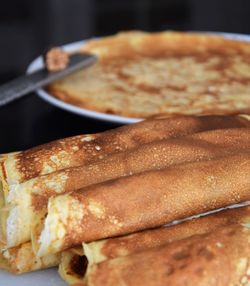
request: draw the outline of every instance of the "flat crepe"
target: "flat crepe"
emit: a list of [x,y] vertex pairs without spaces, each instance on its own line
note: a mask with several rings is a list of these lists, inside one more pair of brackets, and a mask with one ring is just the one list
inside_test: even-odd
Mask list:
[[[226,206],[250,200],[249,190],[250,186],[250,153],[244,153],[211,160],[187,163],[156,171],[150,171],[101,183],[67,194],[60,195],[49,199],[47,216],[41,234],[37,240],[39,257],[50,253],[56,253],[65,249],[78,245],[83,242],[88,242],[114,236],[122,235],[149,228],[155,227],[172,221]],[[126,203],[123,202],[126,197]]]
[[198,33],[164,32],[157,33],[127,32],[105,38],[91,40],[80,50],[97,55],[98,62],[89,68],[77,72],[48,86],[47,90],[57,98],[75,105],[88,109],[106,113],[138,118],[146,118],[156,114],[165,114],[169,116],[178,115],[196,115],[249,113],[250,99],[249,93],[250,87],[250,44],[246,41],[230,40],[220,36]]
[[235,128],[231,129],[214,130],[198,133],[180,138],[156,141],[121,153],[111,155],[103,159],[84,166],[67,169],[35,178],[18,185],[11,186],[7,199],[9,208],[3,218],[2,225],[6,224],[6,242],[8,247],[12,247],[24,242],[30,240],[30,235],[35,236],[39,231],[42,220],[47,211],[47,204],[49,197],[79,189],[93,184],[150,170],[165,168],[169,166],[191,161],[206,160],[239,152],[250,150],[250,128]]

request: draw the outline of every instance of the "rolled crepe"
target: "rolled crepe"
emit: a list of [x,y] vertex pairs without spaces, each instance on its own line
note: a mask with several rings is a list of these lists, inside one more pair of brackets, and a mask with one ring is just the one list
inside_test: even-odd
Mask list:
[[8,192],[8,186],[22,182],[40,175],[49,173],[66,168],[75,166],[79,166],[96,159],[105,157],[106,155],[130,149],[140,145],[165,138],[175,137],[202,131],[207,130],[225,128],[244,127],[249,126],[249,121],[243,117],[237,116],[209,116],[195,117],[183,116],[185,117],[168,118],[148,120],[135,124],[125,126],[112,130],[101,133],[89,135],[81,135],[69,138],[59,140],[30,149],[25,151],[7,155],[5,159],[1,164],[0,173],[3,183],[5,191]]
[[4,216],[2,225],[7,224],[7,229],[2,233],[6,233],[6,242],[9,248],[15,246],[26,241],[30,240],[30,234],[35,235],[39,231],[43,218],[47,211],[47,202],[49,197],[60,194],[76,190],[89,185],[149,170],[160,169],[172,165],[190,161],[194,161],[214,158],[245,150],[250,150],[250,128],[236,128],[208,131],[174,139],[156,141],[131,150],[111,155],[101,160],[92,163],[88,165],[67,169],[50,174],[38,177],[18,185],[11,186],[7,199],[9,208]]
[[0,268],[13,273],[17,274],[21,274],[27,272],[29,272],[46,268],[54,267],[54,266],[58,265],[61,259],[61,255],[59,254],[54,255],[50,255],[40,258],[35,256],[32,247],[31,242],[20,245],[22,246],[9,249],[5,249],[4,245],[0,243]]
[[[190,220],[184,221],[176,225],[174,224],[164,227],[147,230],[124,236],[105,239],[89,243],[83,243],[83,252],[77,253],[74,249],[63,252],[62,258],[59,269],[64,269],[64,271],[59,271],[62,278],[69,284],[85,281],[84,280],[87,268],[86,265],[86,261],[88,262],[88,266],[102,262],[106,260],[129,255],[156,247],[162,246],[172,242],[196,235],[199,235],[211,232],[220,227],[235,223],[247,225],[250,223],[250,206],[243,207],[227,210],[225,210],[198,218],[194,218]],[[83,253],[87,257],[84,259]],[[65,275],[66,272],[69,275]]]
[[201,286],[205,285],[214,286],[237,285],[249,285],[250,243],[250,229],[237,225],[222,227],[222,228],[208,234],[194,236],[156,248],[151,249],[147,251],[124,257],[117,258],[105,261],[101,263],[90,266],[87,273],[87,286],[127,286],[138,285],[157,286],[168,285],[175,286],[179,285],[194,286],[192,285]]
[[110,259],[122,256],[125,256],[151,248],[156,247],[194,235],[203,234],[213,231],[219,227],[234,223],[238,223],[246,225],[250,224],[250,206],[243,207],[226,210],[215,213],[198,218],[194,218],[175,225],[171,225],[143,231],[128,235],[100,240],[89,243],[83,243],[84,254],[86,255],[89,264],[98,263]]
[[[5,228],[0,226],[0,269],[17,274],[21,274],[27,272],[48,268],[58,265],[61,259],[61,254],[56,254],[50,255],[40,258],[36,256],[32,248],[31,242],[25,243],[17,247],[7,249],[3,241],[3,237],[5,237],[5,233],[1,233]],[[0,183],[0,217],[1,219],[0,223],[4,222],[4,217],[6,213],[4,205],[4,196],[1,181]],[[0,156],[0,162],[4,156]]]
[[[36,176],[49,173],[69,167],[81,165],[99,159],[103,158],[109,154],[116,153],[136,147],[149,142],[164,138],[176,137],[205,130],[231,127],[233,128],[250,126],[248,120],[239,116],[204,116],[200,117],[182,117],[163,119],[147,120],[140,123],[97,134],[91,135],[78,136],[56,141],[22,152],[6,155],[1,163],[0,175],[4,190],[5,198],[7,197],[7,205],[25,202],[20,214],[20,209],[14,209],[14,217],[22,217],[22,221],[25,222],[25,226],[16,226],[10,217],[11,229],[16,228],[13,234],[14,239],[8,239],[8,246],[13,247],[30,240],[30,222],[32,218],[29,213],[29,208],[30,200],[29,196],[20,192],[20,198],[17,194],[22,186],[15,185]],[[77,179],[75,182],[72,174],[67,178],[67,174],[62,173],[56,178],[52,177],[45,181],[45,185],[42,189],[44,194],[44,187],[48,196],[56,193],[74,189],[73,184],[77,188],[82,187],[88,183],[94,183],[90,180],[82,185],[82,180],[77,184],[79,172],[76,172]],[[34,189],[34,194],[42,185],[33,187],[34,181],[22,187],[29,193],[30,189]],[[10,186],[13,186],[13,195],[8,196]],[[67,181],[72,181],[65,190],[63,185]],[[45,205],[47,202],[39,198],[39,204]],[[102,175],[96,181],[103,181]],[[23,234],[17,234],[20,227]],[[7,207],[4,212],[4,217],[6,217]],[[4,229],[1,233],[5,233]],[[0,224],[5,225],[5,222]]]
[[90,186],[84,189],[50,198],[48,205],[48,213],[41,234],[38,239],[38,257],[51,253],[55,253],[80,244],[82,242],[88,242],[114,236],[122,235],[145,229],[155,227],[179,219],[245,201],[250,200],[250,153],[245,153],[212,160],[183,164],[156,171],[150,171]]

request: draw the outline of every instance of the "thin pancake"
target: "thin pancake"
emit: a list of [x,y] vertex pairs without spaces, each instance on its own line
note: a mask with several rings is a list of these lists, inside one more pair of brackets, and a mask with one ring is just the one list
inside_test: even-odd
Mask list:
[[225,128],[244,127],[249,126],[249,121],[241,117],[233,116],[228,117],[218,116],[205,117],[192,117],[164,118],[144,121],[136,124],[124,126],[116,129],[96,134],[86,135],[81,135],[55,141],[21,152],[7,154],[2,163],[1,161],[0,175],[6,195],[10,185],[20,183],[34,177],[70,167],[79,166],[104,157],[113,153],[118,153],[141,145],[147,143],[165,138],[176,137],[206,130]]
[[83,244],[84,252],[87,257],[89,264],[102,262],[102,261],[122,256],[126,256],[134,253],[143,251],[150,248],[161,246],[165,244],[195,235],[208,233],[222,226],[234,223],[239,223],[247,225],[250,221],[250,206],[234,209],[226,210],[213,214],[208,215],[198,218],[194,218],[190,220],[174,225],[147,230],[124,236],[111,238],[106,239]]
[[[86,260],[89,268],[91,264],[96,264],[113,258],[126,256],[152,248],[157,247],[195,235],[205,234],[227,225],[237,223],[245,225],[250,222],[250,206],[228,210],[224,210],[217,213],[204,216],[185,221],[183,221],[176,225],[174,224],[164,227],[142,231],[130,235],[119,237],[110,238],[83,244],[84,253],[87,260],[82,259],[83,253],[76,253],[74,249],[66,251],[63,254],[59,269],[64,269],[64,271],[59,271],[60,275],[68,284],[79,283],[85,280],[86,269]],[[71,275],[65,275],[65,273],[69,274]]]
[[[155,227],[172,221],[244,201],[250,200],[249,190],[250,186],[250,153],[244,153],[218,159],[184,164],[156,171],[150,171],[106,182],[67,194],[57,196],[49,199],[48,212],[41,235],[38,240],[39,247],[38,254],[40,256],[61,251],[67,248],[75,246],[82,242],[87,242],[118,235],[122,235],[149,228]],[[123,203],[126,196],[126,204]]]
[[176,139],[162,140],[153,142],[128,151],[112,155],[88,165],[64,170],[32,179],[19,185],[11,186],[7,200],[9,207],[6,224],[7,232],[6,242],[9,247],[13,247],[30,239],[30,232],[35,236],[43,217],[47,211],[47,204],[49,197],[60,194],[76,190],[93,184],[150,170],[165,168],[169,166],[193,161],[206,160],[246,150],[250,150],[250,128],[234,129],[227,129],[208,131]]
[[87,69],[82,70],[52,84],[47,89],[50,93],[62,100],[81,107],[102,112],[131,117],[146,118],[156,114],[165,114],[169,116],[178,115],[231,114],[250,112],[250,98],[249,94],[250,88],[250,43],[226,39],[220,36],[212,36],[208,34],[164,32],[158,33],[150,33],[130,32],[128,33],[121,33],[112,37],[89,41],[82,49],[83,52],[89,52],[98,56],[98,62]]
[[[249,121],[237,116],[226,117],[218,116],[184,117],[168,119],[163,119],[151,120],[109,131],[98,135],[97,141],[95,140],[86,143],[89,149],[82,148],[82,156],[85,158],[96,160],[97,154],[99,154],[98,158],[105,158],[110,153],[120,153],[124,150],[131,150],[137,146],[141,146],[146,143],[154,141],[157,139],[177,137],[196,132],[211,129],[231,127],[245,127],[249,126]],[[11,229],[6,232],[11,234],[7,236],[14,238],[7,239],[8,247],[13,247],[30,240],[30,223],[33,219],[30,206],[32,202],[30,191],[34,186],[34,198],[36,194],[40,195],[38,207],[43,207],[46,203],[46,196],[52,195],[58,192],[69,191],[86,185],[92,183],[115,177],[114,174],[110,174],[106,169],[106,175],[101,172],[97,180],[92,175],[92,180],[79,180],[79,176],[84,177],[82,173],[76,172],[76,180],[71,176],[69,181],[63,171],[59,173],[59,177],[55,178],[54,175],[49,176],[44,185],[40,185],[41,191],[46,191],[45,195],[45,199],[41,199],[41,195],[44,196],[43,192],[39,192],[39,184],[33,184],[37,179],[31,180],[26,183],[20,185],[11,185],[10,187],[12,190],[9,195],[6,191],[8,208],[4,211],[10,211],[8,226]],[[64,140],[57,146],[53,144],[43,152],[42,147],[24,152],[23,157],[28,152],[35,162],[39,161],[43,161],[44,156],[46,157],[47,151],[54,153],[59,150],[60,145]],[[63,186],[66,181],[71,182],[65,190]],[[125,169],[121,176],[127,173]],[[74,188],[74,181],[78,184]],[[38,161],[38,154],[41,157]],[[23,186],[24,192],[21,191]],[[130,171],[134,171],[130,167]],[[154,168],[154,163],[151,167]],[[15,221],[17,218],[17,225]]]
[[195,236],[160,247],[151,249],[147,251],[124,257],[108,260],[101,263],[92,265],[87,273],[87,286],[130,286],[134,285],[141,286],[160,286],[165,285],[178,286],[182,285],[191,286],[204,286],[247,285],[249,281],[250,247],[250,229],[237,225],[233,225],[224,227],[208,234]]
[[[0,269],[2,269],[16,274],[20,274],[33,271],[51,267],[55,266],[59,264],[61,258],[60,254],[53,255],[49,255],[42,258],[36,256],[33,251],[31,242],[23,244],[18,247],[7,249],[3,241],[6,235],[4,222],[6,221],[6,216],[7,214],[5,204],[3,191],[1,181],[0,182],[0,225],[1,223],[0,230]],[[0,155],[0,163],[4,159],[6,155]]]

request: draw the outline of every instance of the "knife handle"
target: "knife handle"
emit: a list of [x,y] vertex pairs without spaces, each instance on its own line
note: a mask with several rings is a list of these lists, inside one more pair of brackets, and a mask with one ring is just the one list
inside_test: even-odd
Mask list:
[[16,99],[20,98],[28,93],[33,89],[31,85],[31,83],[29,77],[25,76],[21,76],[23,77],[20,77],[0,86],[0,106],[3,106],[15,100]]
[[64,69],[56,72],[50,72],[45,69],[41,69],[30,74],[22,76],[0,86],[0,106],[4,106],[12,101],[21,97],[28,93],[33,91],[54,81],[62,78],[82,68],[84,68],[94,63],[98,59],[94,55],[84,54],[73,54],[70,58],[70,62],[68,66]]

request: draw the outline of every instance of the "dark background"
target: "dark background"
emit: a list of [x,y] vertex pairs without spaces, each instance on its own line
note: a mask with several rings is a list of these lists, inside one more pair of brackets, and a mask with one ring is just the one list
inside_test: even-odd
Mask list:
[[[25,72],[27,66],[33,58],[37,56],[49,46],[59,45],[91,37],[112,34],[122,30],[139,29],[150,31],[157,31],[169,29],[176,30],[220,31],[250,34],[250,0],[140,0],[43,0],[39,1],[33,0],[0,0],[0,83],[3,83]],[[7,152],[26,148],[58,138],[83,133],[89,133],[102,131],[116,126],[114,125],[92,120],[68,113],[49,105],[34,94],[30,94],[25,98],[17,101],[5,107],[0,108],[0,152]]]

